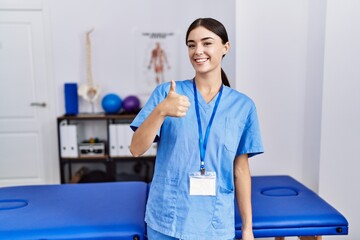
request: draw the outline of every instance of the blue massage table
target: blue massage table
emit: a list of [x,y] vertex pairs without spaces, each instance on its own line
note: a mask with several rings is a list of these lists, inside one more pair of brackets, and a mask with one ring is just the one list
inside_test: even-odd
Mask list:
[[144,240],[145,226],[144,219],[148,185],[143,182],[114,182],[110,183],[74,184],[32,186],[8,187],[0,188],[0,239],[3,240],[7,239],[11,240],[24,239],[95,239]]
[[[275,237],[280,240],[287,236],[307,236],[303,239],[312,239],[320,240],[323,235],[348,235],[348,223],[345,217],[316,194],[312,191],[291,177],[289,176],[257,176],[252,178],[252,194],[253,216],[253,230],[255,238],[271,237]],[[235,222],[236,238],[241,238],[241,220],[237,206],[235,203],[236,208],[235,215]]]
[[[142,240],[146,238],[146,227],[144,221],[144,215],[148,188],[148,184],[141,182],[114,182],[108,183],[74,184],[8,187],[0,188],[0,239],[116,239]],[[317,195],[289,176],[264,176],[262,177],[253,177],[253,223],[255,237],[276,237],[281,240],[283,236],[310,236],[333,235],[346,235],[348,231],[348,223],[342,215]],[[237,239],[241,236],[241,220],[236,209],[235,218]],[[315,237],[312,239],[321,239],[321,237]]]

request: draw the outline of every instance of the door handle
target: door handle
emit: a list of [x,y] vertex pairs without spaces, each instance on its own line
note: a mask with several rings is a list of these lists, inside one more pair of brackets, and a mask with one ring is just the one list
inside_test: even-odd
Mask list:
[[31,104],[30,102],[30,106],[42,107],[46,107],[46,103],[44,102],[40,103],[36,102],[32,102]]

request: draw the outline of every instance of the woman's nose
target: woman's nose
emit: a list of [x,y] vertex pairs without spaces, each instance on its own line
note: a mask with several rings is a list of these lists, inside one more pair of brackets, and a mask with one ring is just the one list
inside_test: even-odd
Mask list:
[[200,55],[203,53],[203,47],[201,46],[197,46],[195,50],[195,54]]

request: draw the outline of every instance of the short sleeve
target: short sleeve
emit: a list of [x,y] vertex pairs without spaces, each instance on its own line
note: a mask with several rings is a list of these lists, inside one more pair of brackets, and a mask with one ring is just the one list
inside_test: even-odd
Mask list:
[[[158,85],[155,89],[146,103],[139,113],[137,115],[130,125],[133,131],[137,131],[136,130],[147,118],[157,105],[165,99],[167,95],[167,93],[166,89],[170,87],[169,83],[163,83],[165,84]],[[159,137],[160,137],[160,131],[159,131],[155,139],[156,142]]]
[[248,154],[248,158],[264,152],[263,145],[261,137],[260,129],[258,119],[257,112],[255,107],[253,107],[246,120],[243,133],[240,139],[240,142],[237,150],[237,154],[236,155],[238,156],[242,154]]

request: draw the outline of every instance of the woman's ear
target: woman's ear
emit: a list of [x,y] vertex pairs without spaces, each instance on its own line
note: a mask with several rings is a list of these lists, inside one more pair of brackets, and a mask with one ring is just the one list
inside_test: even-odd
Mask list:
[[227,54],[230,49],[230,43],[228,42],[227,41],[224,45],[223,51],[223,55]]

